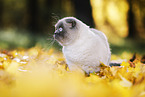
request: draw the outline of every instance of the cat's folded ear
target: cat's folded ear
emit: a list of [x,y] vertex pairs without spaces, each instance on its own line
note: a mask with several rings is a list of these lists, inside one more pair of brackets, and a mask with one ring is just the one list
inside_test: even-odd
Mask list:
[[72,30],[76,25],[76,21],[73,19],[68,19],[64,20],[67,21],[65,22],[71,24],[70,27]]

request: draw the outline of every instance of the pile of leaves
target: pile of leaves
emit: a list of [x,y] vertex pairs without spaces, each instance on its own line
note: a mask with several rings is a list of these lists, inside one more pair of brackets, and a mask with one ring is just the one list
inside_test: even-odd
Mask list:
[[139,56],[135,57],[135,55],[131,60],[132,54],[127,53],[125,52],[121,55],[119,57],[115,55],[112,55],[111,59],[118,59],[122,57],[123,57],[128,60],[121,63],[121,66],[114,66],[110,67],[108,66],[102,65],[101,70],[99,73],[91,73],[89,77],[85,77],[84,74],[81,73],[77,71],[69,71],[69,70],[66,65],[65,59],[63,57],[62,53],[57,51],[53,49],[46,51],[40,48],[36,47],[26,50],[21,50],[7,51],[1,50],[0,53],[0,97],[145,97],[145,70],[144,57],[140,61],[141,57]]

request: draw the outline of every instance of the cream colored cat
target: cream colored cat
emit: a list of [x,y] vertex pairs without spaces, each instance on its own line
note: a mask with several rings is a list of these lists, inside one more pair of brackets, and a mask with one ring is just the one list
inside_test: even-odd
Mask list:
[[65,17],[57,22],[55,26],[54,38],[63,46],[63,50],[62,50],[67,63],[70,70],[82,70],[86,72],[88,74],[91,72],[96,72],[100,71],[100,63],[104,63],[105,65],[109,65],[111,53],[108,41],[104,33],[95,29],[91,28],[79,20],[73,17]]

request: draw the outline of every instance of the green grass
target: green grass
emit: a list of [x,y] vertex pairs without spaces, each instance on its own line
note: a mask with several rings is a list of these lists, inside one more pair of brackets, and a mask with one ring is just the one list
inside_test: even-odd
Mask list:
[[[52,47],[56,48],[57,50],[61,51],[61,47],[62,48],[55,40],[54,42],[53,36],[52,34],[44,35],[40,34],[42,35],[35,35],[31,34],[27,31],[23,30],[9,29],[5,30],[1,30],[0,33],[0,49],[8,49],[25,48],[29,48],[33,47],[37,45],[39,45],[43,48],[48,49]],[[144,40],[132,40],[126,39],[124,44],[120,46],[118,45],[110,44],[111,50],[112,53],[115,54],[120,54],[125,51],[127,52],[134,53],[138,53],[142,55],[145,54],[145,44]]]
[[127,39],[124,41],[126,41],[124,45],[118,46],[111,44],[110,46],[112,50],[112,53],[115,54],[120,54],[125,51],[127,52],[134,53],[138,53],[142,55],[145,54],[145,42],[142,40],[133,40]]

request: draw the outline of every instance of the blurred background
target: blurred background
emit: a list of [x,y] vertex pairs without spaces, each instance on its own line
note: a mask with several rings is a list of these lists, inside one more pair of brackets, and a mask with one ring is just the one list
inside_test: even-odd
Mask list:
[[48,48],[53,46],[59,49],[61,48],[56,41],[53,45],[53,38],[54,26],[56,22],[60,19],[64,17],[70,16],[74,16],[82,21],[88,25],[104,32],[107,36],[113,53],[120,53],[124,51],[129,52],[135,53],[145,54],[145,0],[0,0],[0,49],[7,49],[24,48],[28,48],[32,47],[36,45],[40,45],[44,48]]

